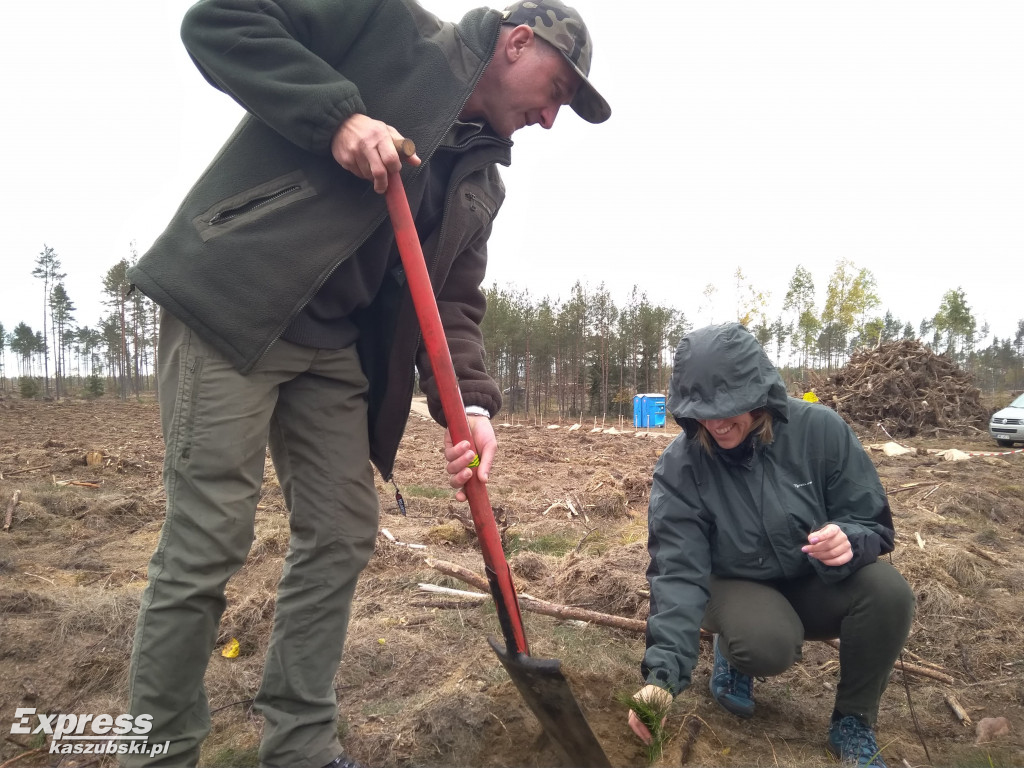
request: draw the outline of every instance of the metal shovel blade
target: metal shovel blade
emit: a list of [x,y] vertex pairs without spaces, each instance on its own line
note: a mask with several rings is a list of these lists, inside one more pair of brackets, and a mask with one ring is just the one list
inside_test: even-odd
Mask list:
[[585,718],[561,670],[560,660],[554,659],[540,659],[522,654],[510,654],[492,638],[487,639],[528,706],[537,717],[549,738],[563,750],[567,759],[566,766],[593,768],[611,768],[611,764]]

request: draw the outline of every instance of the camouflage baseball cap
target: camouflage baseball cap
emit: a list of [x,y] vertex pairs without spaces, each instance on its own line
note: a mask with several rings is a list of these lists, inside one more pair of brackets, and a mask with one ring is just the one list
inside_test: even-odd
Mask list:
[[583,119],[592,123],[600,123],[608,119],[611,113],[609,105],[588,80],[592,56],[593,44],[584,22],[577,11],[558,0],[520,0],[504,10],[503,23],[517,26],[523,23],[533,28],[534,34],[559,50],[582,79],[582,83],[570,106]]

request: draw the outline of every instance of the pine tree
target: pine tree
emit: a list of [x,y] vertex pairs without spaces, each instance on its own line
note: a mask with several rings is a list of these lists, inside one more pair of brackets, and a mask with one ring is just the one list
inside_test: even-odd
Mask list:
[[61,262],[54,249],[44,244],[44,249],[36,259],[36,266],[32,273],[33,277],[43,280],[44,285],[43,300],[43,329],[42,334],[44,341],[43,359],[44,357],[44,386],[45,394],[49,397],[49,378],[48,363],[49,353],[45,346],[45,341],[47,334],[47,318],[51,287],[65,278],[66,274],[60,272]]

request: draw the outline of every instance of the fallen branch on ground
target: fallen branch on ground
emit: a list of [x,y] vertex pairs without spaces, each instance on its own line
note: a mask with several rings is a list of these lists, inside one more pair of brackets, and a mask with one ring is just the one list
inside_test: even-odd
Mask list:
[[38,465],[40,466],[31,467],[10,471],[3,474],[6,476],[12,476],[25,473],[49,468],[50,465]]
[[54,482],[58,486],[71,486],[84,487],[98,489],[102,486],[99,481],[66,480],[58,480]]
[[435,593],[445,595],[467,598],[474,602],[484,602],[492,597],[487,594],[449,588],[427,583],[419,583],[419,589],[422,591]]
[[[928,666],[927,667],[917,664],[911,664],[898,658],[894,668],[902,670],[906,674],[914,675],[935,680],[951,686],[956,682],[953,676],[943,671],[936,665],[925,662]],[[838,639],[820,641],[838,650],[841,644]]]
[[970,552],[987,561],[1002,567],[1008,567],[1008,563],[995,554],[981,549],[979,547],[969,544],[967,544],[965,548]]
[[886,494],[891,495],[910,490],[920,489],[925,487],[942,485],[942,482],[915,482],[913,483],[907,484],[894,489],[886,489]]
[[1019,675],[1003,678],[997,678],[965,684],[963,687],[968,688],[996,685],[1001,686],[1024,680],[1024,676]]
[[909,650],[904,650],[904,655],[911,659],[914,663],[923,667],[928,668],[941,673],[948,674],[948,673],[943,666],[927,661],[917,654]]
[[566,509],[568,513],[566,517],[569,519],[579,516],[589,523],[589,518],[585,512],[578,511],[571,498],[567,498],[563,501],[557,501],[553,503],[542,512],[542,516],[546,516],[551,510],[559,508]]
[[943,696],[945,701],[964,727],[970,726],[973,722],[968,714],[953,694],[948,693]]
[[380,534],[382,535],[390,542],[398,546],[402,546],[413,549],[427,549],[426,545],[413,543],[408,543],[397,540],[391,532],[386,528],[380,528]]
[[472,571],[456,564],[446,561],[427,558],[425,562],[429,566],[445,574],[471,585],[484,592],[490,594],[490,589],[488,583],[484,577],[478,575]]
[[[645,621],[611,615],[580,608],[552,603],[534,598],[528,595],[518,594],[521,609],[523,609],[563,619],[576,620],[637,632],[644,632],[646,627]],[[484,598],[490,596],[489,585],[484,578],[454,563],[427,558],[426,562],[429,566],[445,574],[459,579],[485,592]]]
[[[525,610],[564,619],[577,620],[642,633],[646,632],[646,621],[605,614],[584,609],[547,602],[524,594],[518,594],[520,607]],[[485,578],[455,563],[427,558],[427,565],[445,574],[458,579],[487,593],[483,597],[489,597],[489,586]],[[954,678],[949,674],[898,660],[895,666],[906,674],[929,678],[950,685],[956,684]],[[714,635],[702,629],[700,633],[701,642],[711,643]],[[838,649],[839,640],[819,641]]]
[[897,660],[894,668],[900,670],[907,674],[929,678],[950,686],[954,685],[956,681],[951,675],[913,664]]
[[51,580],[33,573],[27,572],[23,572],[25,575],[42,580],[52,585],[56,586],[54,582]]

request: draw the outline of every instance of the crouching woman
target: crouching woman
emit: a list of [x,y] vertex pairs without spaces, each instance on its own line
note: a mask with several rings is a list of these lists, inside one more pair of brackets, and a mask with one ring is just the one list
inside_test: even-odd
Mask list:
[[[825,747],[844,764],[885,767],[874,733],[880,699],[910,629],[915,602],[912,590],[892,565],[878,557],[893,550],[894,532],[890,508],[875,469],[853,432],[837,413],[825,406],[788,398],[783,381],[753,336],[736,323],[701,328],[682,338],[676,353],[667,406],[685,431],[665,450],[655,469],[649,509],[650,607],[642,672],[646,685],[634,696],[655,705],[666,704],[689,685],[698,654],[701,625],[714,634],[714,659],[710,687],[715,702],[743,719],[754,716],[753,678],[780,674],[800,660],[804,640],[840,638],[840,675]],[[651,738],[648,730],[631,711],[629,725],[644,742]]]

